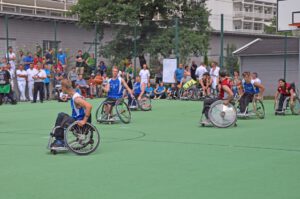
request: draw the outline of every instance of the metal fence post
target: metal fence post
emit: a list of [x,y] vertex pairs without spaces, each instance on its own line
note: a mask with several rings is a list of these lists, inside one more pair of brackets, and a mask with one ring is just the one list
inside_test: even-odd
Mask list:
[[8,22],[8,17],[6,13],[5,17],[5,21],[6,33],[6,56],[4,57],[7,57],[7,62],[9,62],[9,37]]
[[285,32],[284,45],[284,78],[286,81],[286,77],[287,63],[287,32]]
[[134,28],[134,50],[133,54],[134,60],[134,79],[136,76],[136,64],[137,50],[137,23],[135,23]]
[[176,16],[175,21],[175,51],[177,62],[177,68],[179,64],[179,30],[178,23],[178,19]]
[[95,60],[96,68],[97,66],[97,60],[98,52],[97,48],[98,36],[98,25],[96,21],[95,26],[95,57],[94,55]]
[[224,56],[224,14],[221,14],[221,30],[220,34],[221,34],[220,50],[220,68],[223,68]]

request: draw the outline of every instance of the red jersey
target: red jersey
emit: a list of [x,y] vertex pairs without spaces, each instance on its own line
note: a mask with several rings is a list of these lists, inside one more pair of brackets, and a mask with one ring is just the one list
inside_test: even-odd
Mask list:
[[228,86],[231,90],[231,84],[230,79],[226,78],[222,81],[221,82],[221,87],[219,95],[219,99],[225,99],[228,97],[224,95],[227,94],[225,92],[222,88],[222,86]]
[[281,94],[286,96],[290,96],[290,91],[294,88],[292,88],[291,84],[287,83],[286,82],[284,87],[278,86],[278,87],[277,91]]

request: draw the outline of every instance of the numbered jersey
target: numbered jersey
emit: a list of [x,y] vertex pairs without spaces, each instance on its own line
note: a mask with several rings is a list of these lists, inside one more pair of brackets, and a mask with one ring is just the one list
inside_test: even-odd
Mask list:
[[108,81],[110,88],[108,94],[108,98],[117,99],[118,99],[122,98],[123,94],[123,89],[124,91],[122,84],[122,79],[123,78],[119,77],[116,79],[109,79]]

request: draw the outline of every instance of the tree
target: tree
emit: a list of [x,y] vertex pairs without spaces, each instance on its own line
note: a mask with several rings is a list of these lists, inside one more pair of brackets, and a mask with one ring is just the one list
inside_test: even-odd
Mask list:
[[230,74],[234,74],[232,73],[236,70],[239,70],[239,61],[237,57],[233,55],[233,53],[236,49],[236,46],[233,44],[227,44],[225,60],[226,68],[230,73]]
[[[264,32],[267,34],[285,35],[285,32],[277,32],[277,19],[275,16],[272,20],[270,25],[265,25],[264,28]],[[288,31],[290,32],[287,32],[288,36],[292,36],[292,32]]]
[[[139,57],[141,64],[145,62],[145,55],[150,54],[152,60],[157,60],[158,57],[169,57],[175,50],[175,29],[175,18],[178,18],[179,39],[178,44],[179,58],[185,62],[190,55],[204,55],[207,51],[209,44],[210,28],[208,20],[209,13],[203,3],[194,3],[188,0],[79,0],[77,4],[71,8],[71,14],[77,14],[80,18],[79,24],[87,28],[91,27],[96,23],[101,24],[101,35],[103,35],[104,26],[112,27],[114,39],[104,45],[102,51],[105,57],[110,57],[115,63],[119,63],[123,58],[132,58],[134,55],[134,40],[136,40],[137,46],[137,56]],[[136,28],[136,38],[134,34]]]

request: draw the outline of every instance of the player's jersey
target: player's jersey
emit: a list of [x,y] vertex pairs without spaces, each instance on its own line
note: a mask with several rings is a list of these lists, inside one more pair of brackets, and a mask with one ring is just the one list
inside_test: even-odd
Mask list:
[[135,82],[137,83],[134,83],[133,87],[134,95],[139,95],[141,92],[141,83],[139,82]]
[[249,83],[248,83],[243,80],[242,85],[243,83],[243,87],[244,93],[256,94],[257,92],[255,87],[254,84],[255,83],[254,80],[250,80],[252,81]]
[[[230,90],[231,88],[231,84],[229,79],[227,78],[222,81],[221,82],[221,87],[224,86],[228,86]],[[224,90],[223,91],[222,87],[219,95],[219,99],[227,99],[228,97]]]
[[277,90],[280,94],[287,96],[290,96],[290,90],[292,90],[293,89],[291,85],[292,84],[287,83],[286,82],[284,87],[279,86]]
[[108,82],[110,86],[110,89],[108,93],[108,98],[117,99],[118,99],[122,98],[123,94],[122,78],[120,77],[116,78],[118,79],[109,79]]
[[76,121],[83,120],[84,116],[85,116],[85,112],[84,108],[80,107],[82,108],[77,108],[75,102],[75,98],[79,97],[83,98],[79,93],[75,93],[72,97],[70,103],[71,101],[72,115],[72,116]]

